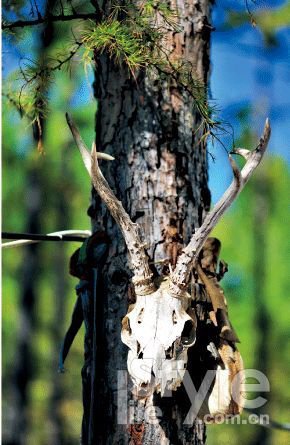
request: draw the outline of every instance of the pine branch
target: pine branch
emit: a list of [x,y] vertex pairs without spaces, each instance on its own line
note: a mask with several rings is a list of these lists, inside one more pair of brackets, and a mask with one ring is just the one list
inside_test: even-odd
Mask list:
[[23,28],[33,26],[35,26],[46,23],[50,23],[59,21],[63,22],[75,20],[86,20],[90,19],[99,21],[101,16],[97,13],[76,13],[68,15],[63,14],[55,15],[48,15],[44,17],[40,16],[35,20],[19,20],[8,24],[2,23],[2,30],[11,30],[17,28]]
[[52,72],[53,71],[60,70],[63,65],[71,61],[71,59],[75,56],[79,49],[83,44],[83,42],[75,42],[76,47],[74,48],[76,49],[71,50],[68,56],[62,60],[58,60],[57,63],[57,64],[50,68]]
[[54,71],[60,70],[63,65],[71,61],[71,59],[75,56],[79,49],[83,44],[83,42],[75,42],[75,48],[70,50],[69,55],[63,59],[62,60],[60,59],[56,60],[56,61],[55,65],[51,66],[45,66],[39,70],[35,72],[35,74],[31,76],[31,77],[27,79],[27,77],[23,71],[22,74],[26,82],[26,84],[24,84],[24,87],[28,84],[33,82],[34,81],[38,78],[46,74],[50,73]]

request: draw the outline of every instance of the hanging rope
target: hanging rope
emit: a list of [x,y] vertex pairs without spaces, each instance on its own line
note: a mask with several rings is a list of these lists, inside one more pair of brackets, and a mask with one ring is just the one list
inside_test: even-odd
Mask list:
[[91,235],[91,230],[66,230],[62,231],[53,232],[48,234],[34,234],[20,233],[2,232],[2,239],[12,239],[17,241],[6,242],[1,244],[1,248],[8,248],[19,247],[25,245],[36,243],[43,241],[67,241],[71,242],[73,241],[78,242],[82,242]]

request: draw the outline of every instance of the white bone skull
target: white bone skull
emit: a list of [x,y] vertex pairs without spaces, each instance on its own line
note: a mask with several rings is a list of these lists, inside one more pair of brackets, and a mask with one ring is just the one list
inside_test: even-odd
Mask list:
[[196,319],[195,314],[191,307],[191,297],[187,292],[180,298],[173,297],[169,291],[169,279],[162,279],[157,282],[158,289],[153,293],[146,295],[137,295],[137,300],[135,304],[130,306],[128,314],[123,318],[121,339],[129,347],[128,360],[128,370],[137,389],[144,391],[144,394],[154,390],[163,394],[165,389],[174,390],[181,384],[187,364],[187,349],[195,343],[196,333]]
[[[177,260],[175,268],[168,277],[160,277],[159,281],[153,281],[145,246],[141,241],[137,225],[133,223],[120,202],[114,195],[109,185],[99,169],[97,158],[112,159],[110,156],[97,152],[93,143],[92,154],[89,153],[71,117],[67,113],[66,118],[76,143],[81,153],[85,165],[91,177],[94,187],[108,208],[121,230],[129,252],[130,264],[133,274],[132,280],[137,298],[136,302],[123,319],[122,340],[129,347],[128,360],[128,369],[136,386],[145,390],[156,390],[164,394],[165,388],[175,389],[181,384],[187,362],[187,349],[195,343],[195,332],[196,320],[187,289],[191,270],[207,238],[224,213],[240,192],[263,157],[271,134],[270,124],[268,118],[258,145],[252,152],[244,149],[237,149],[235,153],[244,157],[246,162],[241,172],[229,154],[229,159],[233,170],[234,178],[231,184],[222,197],[207,215],[202,224],[193,234],[187,246],[183,248]],[[223,353],[222,348],[218,351],[221,357],[222,368],[229,369],[230,376],[226,381],[227,390],[223,392],[222,411],[226,412],[231,403],[231,399],[228,395],[235,371],[232,364],[234,361],[236,369],[243,366],[239,354],[227,343]],[[214,401],[218,388],[225,385],[218,385],[217,378],[208,402],[209,413],[218,412]]]

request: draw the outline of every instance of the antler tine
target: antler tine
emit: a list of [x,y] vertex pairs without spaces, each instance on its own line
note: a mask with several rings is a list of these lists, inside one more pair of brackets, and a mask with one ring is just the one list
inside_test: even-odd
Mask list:
[[119,226],[124,237],[129,253],[131,261],[131,266],[134,276],[132,280],[137,294],[142,295],[146,295],[152,293],[155,289],[152,277],[147,256],[144,249],[144,245],[139,237],[137,224],[133,223],[127,213],[124,209],[121,202],[117,200],[107,181],[102,174],[99,167],[97,158],[99,157],[94,143],[92,149],[92,155],[88,152],[87,148],[81,138],[78,130],[69,114],[66,112],[66,118],[75,141],[81,153],[85,165],[91,177],[93,185],[96,190],[108,208],[111,214]]
[[66,119],[74,139],[79,149],[85,166],[89,174],[90,176],[91,174],[91,155],[81,137],[79,132],[74,123],[69,113],[66,113]]
[[244,149],[238,149],[234,152],[241,155],[246,159],[246,163],[240,172],[230,154],[229,159],[233,170],[234,178],[231,184],[222,197],[207,215],[201,227],[196,230],[187,246],[183,250],[177,261],[176,267],[170,276],[171,280],[170,287],[173,294],[178,296],[183,294],[187,286],[188,281],[191,269],[198,256],[201,249],[211,231],[212,231],[226,210],[232,203],[246,184],[253,172],[259,164],[266,150],[271,133],[269,118],[267,118],[262,136],[256,149],[251,152]]

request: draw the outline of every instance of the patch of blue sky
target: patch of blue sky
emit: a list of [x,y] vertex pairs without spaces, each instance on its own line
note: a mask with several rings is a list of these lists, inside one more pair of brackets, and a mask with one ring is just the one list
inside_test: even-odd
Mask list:
[[80,106],[85,105],[93,100],[93,88],[94,74],[92,69],[88,69],[86,74],[84,70],[84,74],[83,78],[76,89],[75,90],[71,98],[70,102],[72,107],[76,107]]
[[26,65],[33,63],[34,59],[35,50],[37,45],[37,35],[34,29],[34,32],[25,32],[22,37],[22,38],[16,41],[14,37],[10,37],[2,36],[2,75],[4,80],[12,71],[18,70],[20,67],[25,68]]
[[[278,45],[273,47],[265,47],[262,32],[248,24],[239,27],[233,30],[221,30],[225,19],[225,9],[240,11],[245,11],[245,0],[218,0],[213,10],[213,24],[217,29],[212,35],[211,59],[212,63],[211,86],[211,95],[214,103],[220,111],[220,116],[233,126],[235,137],[239,136],[241,129],[240,123],[237,118],[237,112],[244,108],[253,107],[254,111],[251,121],[254,132],[260,134],[265,118],[269,115],[272,122],[272,133],[269,151],[276,155],[283,156],[285,160],[290,161],[289,154],[290,127],[288,123],[290,110],[289,79],[289,68],[290,28],[285,27],[280,29],[276,34]],[[225,150],[217,144],[208,148],[215,157],[214,163],[209,156],[209,184],[212,194],[212,199],[215,203],[232,179],[232,173]],[[17,68],[21,57],[32,57],[34,49],[37,45],[34,31],[31,38],[27,32],[25,38],[19,43],[17,48],[4,37],[3,42],[3,76]],[[70,102],[72,107],[84,106],[91,101],[93,77],[93,70],[88,70],[87,79],[84,72],[82,77],[78,77],[77,85]],[[256,3],[249,1],[250,8],[254,13],[255,9],[277,7],[285,3],[284,0],[268,0]],[[225,137],[225,143],[229,150],[232,149],[230,137]]]
[[[218,29],[212,35],[211,59],[212,63],[211,86],[211,94],[220,111],[221,118],[231,123],[236,138],[240,135],[241,127],[237,115],[238,111],[244,108],[252,107],[253,111],[251,119],[253,131],[258,134],[262,131],[264,121],[267,116],[271,118],[272,134],[268,152],[282,157],[290,163],[290,152],[289,148],[290,132],[289,120],[290,116],[289,73],[290,28],[283,27],[276,34],[278,45],[273,47],[265,47],[261,32],[250,25],[244,25],[233,30],[223,31],[218,31],[224,20],[224,10],[225,4],[230,8],[233,2],[218,2],[214,15],[214,24]],[[209,156],[209,186],[211,190],[213,203],[217,201],[231,181],[232,174],[225,150],[216,143],[214,147],[210,146],[209,150],[215,157],[214,163]],[[285,3],[284,1],[271,1],[268,6],[279,6]],[[224,141],[230,151],[230,137],[225,137]],[[259,7],[266,7],[264,3]]]

